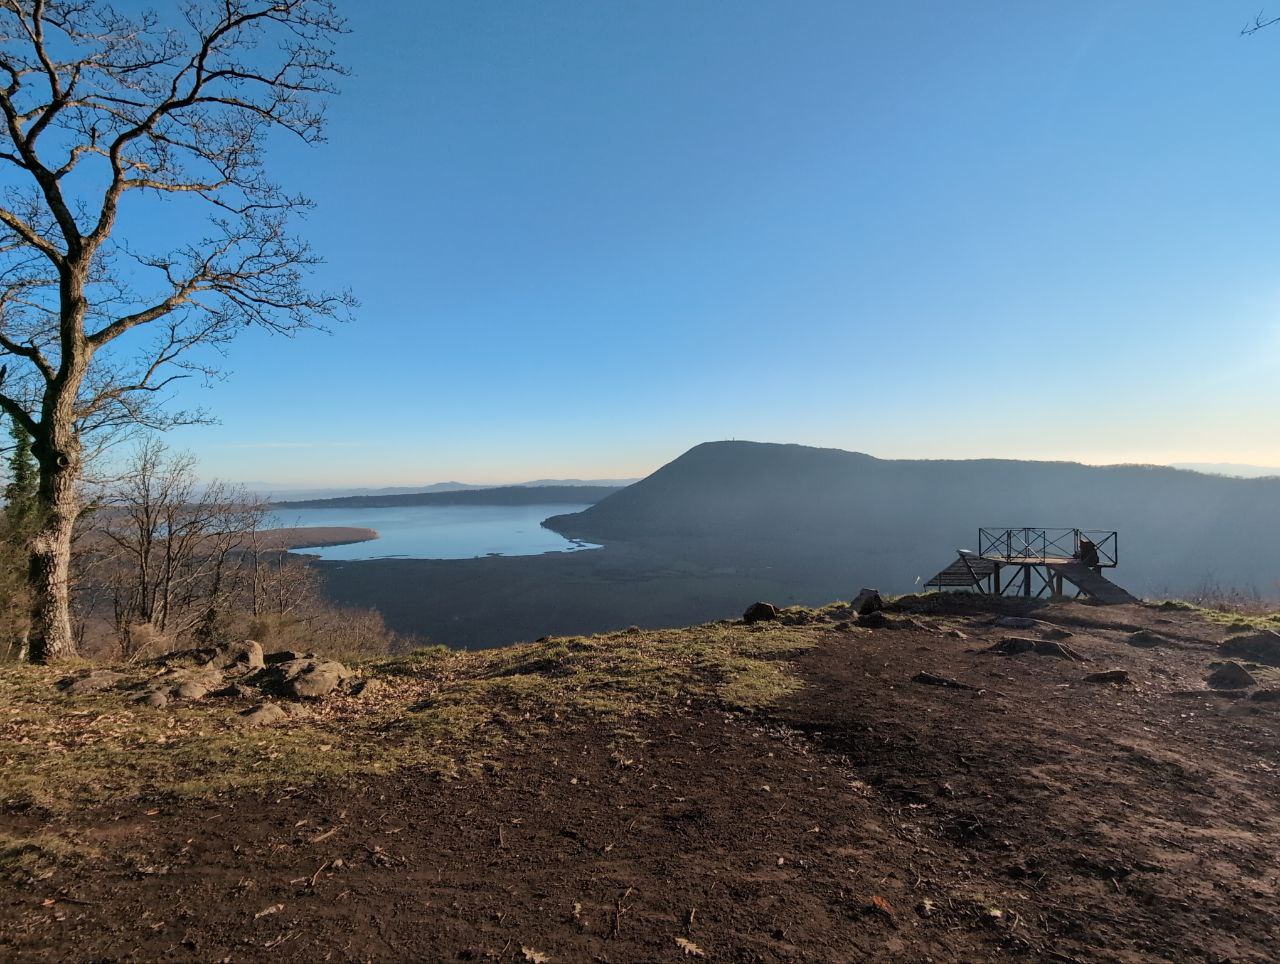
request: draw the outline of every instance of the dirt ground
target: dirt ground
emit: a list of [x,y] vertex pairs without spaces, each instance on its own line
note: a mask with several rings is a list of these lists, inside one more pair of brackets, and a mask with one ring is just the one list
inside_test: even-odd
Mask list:
[[[674,700],[667,712],[607,728],[583,712],[545,719],[537,740],[516,739],[479,774],[449,780],[423,770],[229,792],[211,801],[162,795],[58,813],[34,810],[0,813],[9,833],[81,832],[94,842],[97,854],[0,880],[0,955],[8,960],[393,961],[853,961],[857,960],[1272,961],[1280,943],[1280,703],[1218,694],[1204,686],[1226,629],[1191,612],[1146,606],[1037,605],[1028,613],[1051,625],[1013,630],[993,625],[991,604],[955,596],[906,601],[890,612],[891,628],[866,630],[829,615],[816,646],[785,656],[804,685],[773,706],[747,713],[698,697]],[[1088,662],[1030,653],[1008,656],[984,650],[1001,639],[1056,637]],[[1127,670],[1129,683],[1084,683],[1087,673]],[[1251,665],[1263,688],[1280,686],[1280,669]],[[1128,635],[1141,627],[1160,634],[1157,645],[1132,645]],[[964,689],[912,681],[921,672],[976,688]]]

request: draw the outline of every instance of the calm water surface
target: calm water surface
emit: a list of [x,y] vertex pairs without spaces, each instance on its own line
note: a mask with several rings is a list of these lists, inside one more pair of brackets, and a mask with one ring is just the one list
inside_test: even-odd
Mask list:
[[587,505],[558,505],[508,506],[412,506],[385,508],[279,510],[271,515],[272,526],[355,526],[378,530],[379,539],[350,545],[300,550],[327,560],[360,560],[390,558],[457,559],[496,555],[533,555],[548,552],[600,548],[592,544],[569,541],[539,524],[551,516],[582,511]]

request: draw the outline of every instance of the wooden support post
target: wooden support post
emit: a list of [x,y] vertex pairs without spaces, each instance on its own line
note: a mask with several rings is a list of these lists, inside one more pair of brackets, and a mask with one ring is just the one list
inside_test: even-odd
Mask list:
[[1031,565],[1023,565],[1023,593],[1024,597],[1030,598],[1032,595]]
[[999,563],[995,563],[992,575],[992,581],[993,595],[997,596],[1001,595],[1001,567]]

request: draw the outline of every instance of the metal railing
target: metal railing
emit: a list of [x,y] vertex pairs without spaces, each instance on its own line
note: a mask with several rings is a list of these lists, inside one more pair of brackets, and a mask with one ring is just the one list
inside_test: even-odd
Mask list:
[[1117,531],[1087,530],[1072,528],[1046,528],[1022,527],[1018,528],[980,528],[979,533],[979,548],[978,555],[1014,563],[1019,562],[1025,563],[1048,559],[1078,557],[1082,535],[1092,541],[1098,552],[1100,567],[1114,567],[1118,565],[1118,535]]

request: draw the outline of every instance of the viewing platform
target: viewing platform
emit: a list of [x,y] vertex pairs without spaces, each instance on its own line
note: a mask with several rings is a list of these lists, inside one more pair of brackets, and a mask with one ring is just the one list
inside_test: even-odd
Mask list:
[[1063,596],[1068,583],[1077,597],[1084,596],[1106,604],[1134,602],[1136,598],[1102,575],[1101,570],[1118,566],[1118,533],[1113,530],[1086,530],[1075,528],[979,528],[978,550],[960,549],[957,560],[924,583],[926,588],[961,589],[998,596],[1022,596],[1028,598]]

